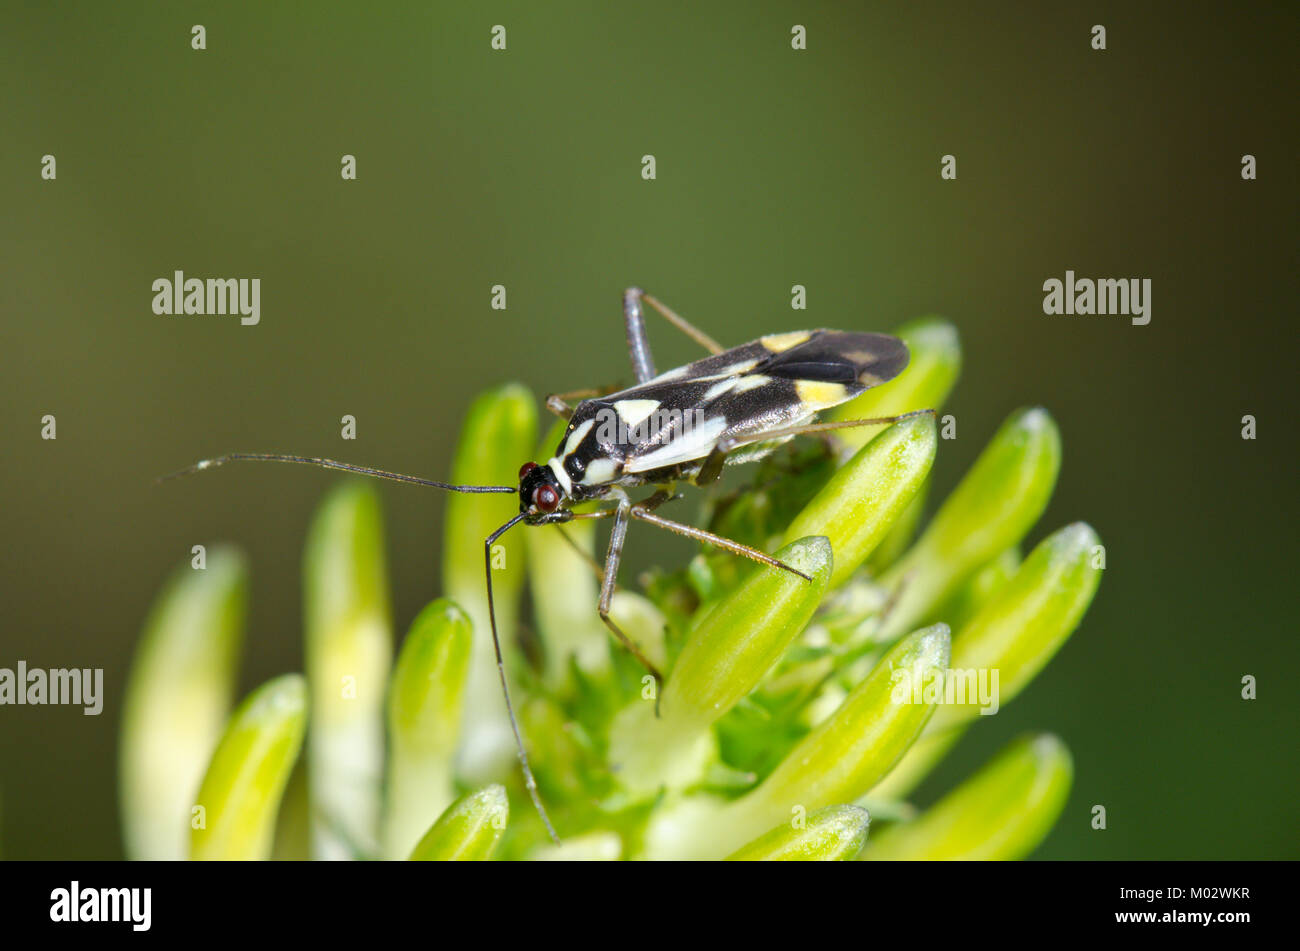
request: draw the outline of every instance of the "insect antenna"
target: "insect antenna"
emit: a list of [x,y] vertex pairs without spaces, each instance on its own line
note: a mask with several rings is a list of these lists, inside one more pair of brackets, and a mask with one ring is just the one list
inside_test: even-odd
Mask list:
[[487,493],[512,494],[518,491],[518,487],[506,486],[487,486],[457,485],[400,473],[347,463],[329,459],[288,454],[236,452],[200,461],[188,467],[154,479],[155,484],[220,466],[230,461],[259,461],[304,464],[329,469],[345,471],[387,480],[436,488],[463,493]]
[[496,540],[512,527],[525,518],[525,513],[520,513],[492,533],[484,542],[486,582],[490,624],[497,666],[508,715],[517,746],[517,754],[521,764],[527,790],[538,813],[552,841],[559,845],[559,840],[540,797],[528,759],[521,732],[515,713],[506,676],[502,651],[496,624],[492,583],[491,549]]

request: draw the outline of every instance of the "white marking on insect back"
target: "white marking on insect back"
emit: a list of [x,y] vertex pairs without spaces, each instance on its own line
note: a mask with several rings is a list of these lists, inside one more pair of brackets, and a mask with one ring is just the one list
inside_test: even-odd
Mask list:
[[749,359],[729,366],[714,373],[705,378],[711,378],[727,376],[736,376],[747,373],[760,363],[759,359]]
[[660,401],[653,399],[626,399],[614,402],[613,406],[623,423],[629,427],[634,427],[648,417],[660,406]]
[[728,424],[723,416],[717,416],[698,425],[691,427],[671,441],[643,457],[631,459],[625,466],[625,471],[631,473],[643,472],[701,458],[711,451]]
[[621,393],[634,393],[643,388],[659,384],[689,379],[692,382],[703,382],[740,376],[749,372],[759,363],[761,358],[756,358],[743,361],[705,373],[701,372],[692,376],[689,372],[689,365],[672,369],[648,381],[629,388]]
[[762,386],[767,384],[771,381],[770,377],[760,374],[751,374],[738,378],[735,382],[732,392],[736,394],[742,393]]
[[709,401],[733,389],[742,378],[731,377],[722,380],[712,386],[703,394],[702,401]]
[[595,419],[589,419],[584,422],[574,429],[567,439],[565,443],[562,455],[566,458],[573,453],[582,441],[595,425]]
[[664,372],[648,381],[646,383],[653,383],[668,382],[685,377],[687,370],[687,366],[680,366]]
[[557,456],[548,461],[548,465],[567,495],[572,495],[573,486],[570,477],[564,469],[561,458]]
[[610,481],[615,477],[617,470],[617,462],[609,457],[602,457],[593,460],[588,464],[587,469],[581,484],[589,486],[603,484]]

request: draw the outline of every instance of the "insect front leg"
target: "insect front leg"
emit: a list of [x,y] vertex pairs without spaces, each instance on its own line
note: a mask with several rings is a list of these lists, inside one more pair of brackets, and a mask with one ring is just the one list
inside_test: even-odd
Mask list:
[[548,395],[545,402],[548,409],[562,419],[569,420],[575,408],[568,402],[575,399],[580,401],[595,398],[615,392],[620,388],[615,385],[609,385],[600,388],[592,387]]
[[612,599],[615,589],[616,576],[621,557],[632,507],[624,498],[614,512],[614,523],[611,531],[602,582],[598,611],[601,620],[614,635],[656,680],[655,708],[656,717],[659,713],[659,699],[662,692],[664,678],[656,666],[646,658],[638,646],[619,628],[610,615]]

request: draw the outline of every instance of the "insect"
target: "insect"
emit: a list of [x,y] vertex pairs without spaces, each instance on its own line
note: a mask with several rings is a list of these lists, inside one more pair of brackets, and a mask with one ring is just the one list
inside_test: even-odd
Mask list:
[[[526,787],[552,839],[559,842],[539,795],[512,703],[496,623],[492,592],[491,549],[501,536],[520,522],[530,525],[559,524],[579,519],[612,519],[597,610],[604,624],[662,686],[663,675],[609,616],[628,526],[632,520],[642,521],[810,580],[805,574],[756,549],[656,514],[657,507],[674,498],[678,482],[704,486],[717,480],[724,466],[758,460],[795,436],[897,421],[934,412],[926,408],[896,416],[816,423],[816,415],[900,374],[909,363],[909,352],[902,340],[885,334],[814,330],[770,335],[728,350],[651,296],[631,287],[623,295],[624,323],[636,385],[610,394],[588,390],[548,396],[547,407],[568,422],[554,456],[544,463],[527,462],[519,469],[517,485],[483,486],[458,485],[327,459],[276,453],[233,453],[202,461],[162,479],[185,475],[237,460],[300,463],[463,493],[519,493],[519,512],[484,540],[487,598],[496,662]],[[656,373],[645,329],[642,304],[648,305],[710,352],[707,357],[662,373]],[[653,486],[652,495],[633,503],[627,490]],[[606,501],[607,507],[581,512],[572,511],[575,504]]]

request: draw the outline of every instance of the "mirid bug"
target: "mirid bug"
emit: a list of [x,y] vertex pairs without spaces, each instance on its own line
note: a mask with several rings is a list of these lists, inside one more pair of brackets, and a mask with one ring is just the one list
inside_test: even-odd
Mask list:
[[[590,390],[548,396],[547,407],[568,422],[554,456],[544,463],[526,462],[518,471],[517,485],[481,486],[458,485],[327,459],[275,453],[233,453],[196,463],[159,481],[240,460],[300,463],[463,493],[519,493],[519,512],[484,540],[486,587],[496,663],[526,787],[552,840],[558,840],[538,792],[512,702],[496,622],[492,592],[491,555],[492,545],[515,524],[558,524],[577,519],[613,519],[597,610],[607,628],[663,686],[662,674],[610,618],[610,607],[629,522],[636,519],[808,579],[806,575],[758,550],[695,527],[663,518],[654,510],[673,498],[677,482],[705,486],[717,480],[724,466],[758,460],[795,436],[891,422],[934,412],[926,408],[897,416],[815,423],[816,413],[843,403],[903,372],[910,358],[905,343],[889,335],[819,329],[769,335],[731,349],[724,348],[651,296],[633,287],[624,292],[623,307],[628,348],[637,384],[606,395]],[[644,325],[642,305],[646,303],[708,351],[710,356],[660,374],[656,373]],[[626,490],[654,486],[652,495],[633,503]],[[591,501],[609,502],[609,507],[578,513],[572,506]]]

